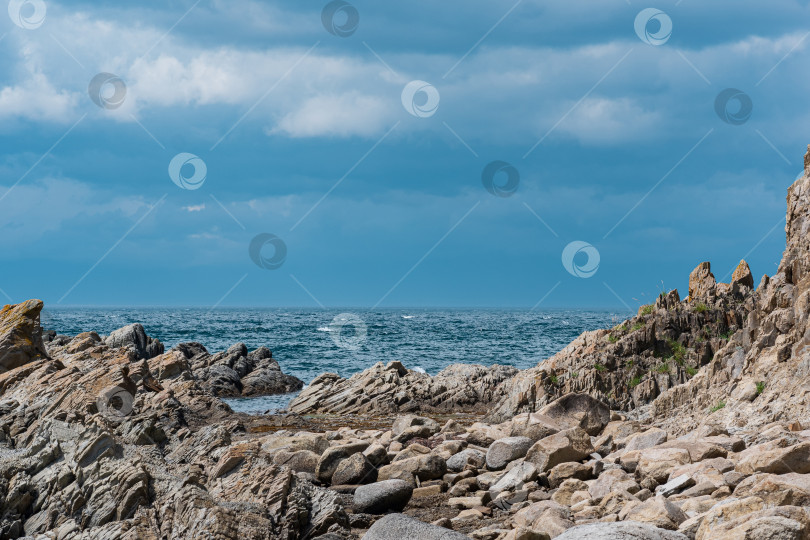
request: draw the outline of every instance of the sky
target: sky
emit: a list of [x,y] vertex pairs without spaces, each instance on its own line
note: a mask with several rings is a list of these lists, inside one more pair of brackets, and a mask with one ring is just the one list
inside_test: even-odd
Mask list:
[[12,0],[0,24],[0,295],[7,303],[41,297],[49,308],[79,306],[270,306],[600,308],[635,310],[665,289],[678,288],[686,297],[689,272],[702,261],[710,260],[717,279],[726,281],[741,258],[749,261],[756,280],[775,272],[784,246],[785,192],[801,172],[807,143],[810,13],[808,1],[677,0],[652,4],[635,0],[380,2],[173,0],[156,2]]

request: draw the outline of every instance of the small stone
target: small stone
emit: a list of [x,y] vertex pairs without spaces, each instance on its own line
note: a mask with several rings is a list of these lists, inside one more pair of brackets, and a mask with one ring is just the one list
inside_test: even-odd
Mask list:
[[695,485],[695,480],[688,475],[683,474],[656,488],[656,494],[667,497],[679,491]]
[[431,486],[426,486],[417,488],[413,490],[412,498],[420,498],[433,496],[438,495],[442,493],[442,485],[433,485]]

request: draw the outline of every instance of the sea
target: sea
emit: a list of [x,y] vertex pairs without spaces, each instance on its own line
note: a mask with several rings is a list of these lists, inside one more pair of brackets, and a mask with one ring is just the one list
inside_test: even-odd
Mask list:
[[[347,378],[379,362],[400,361],[405,367],[434,375],[450,364],[457,363],[510,365],[522,369],[534,366],[556,353],[584,331],[613,326],[628,317],[627,312],[590,310],[452,309],[378,309],[374,310],[271,308],[262,309],[232,308],[210,310],[199,308],[57,308],[43,311],[40,321],[44,329],[70,335],[93,330],[103,335],[133,322],[142,323],[148,335],[161,339],[167,349],[184,342],[200,342],[212,353],[224,350],[235,343],[244,342],[250,350],[263,346],[271,349],[283,372],[296,376],[307,384],[319,374],[330,371]],[[227,400],[234,410],[251,414],[272,413],[283,409],[296,394]]]

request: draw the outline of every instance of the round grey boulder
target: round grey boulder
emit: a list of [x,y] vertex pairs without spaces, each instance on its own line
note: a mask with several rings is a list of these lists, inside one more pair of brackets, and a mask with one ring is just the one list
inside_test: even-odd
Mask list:
[[363,540],[438,540],[471,540],[467,535],[423,522],[402,514],[389,514],[376,521],[364,536]]
[[489,448],[486,455],[486,461],[487,465],[490,469],[497,470],[503,469],[510,461],[524,457],[529,449],[532,445],[532,441],[527,437],[517,436],[519,437],[508,437],[496,440]]
[[450,457],[447,461],[447,467],[449,471],[458,472],[464,470],[468,465],[473,468],[480,468],[484,466],[486,459],[483,453],[474,449],[465,449]]
[[391,479],[360,486],[355,490],[353,503],[355,513],[381,514],[387,511],[400,511],[408,504],[413,492],[413,488],[407,481],[396,479]]

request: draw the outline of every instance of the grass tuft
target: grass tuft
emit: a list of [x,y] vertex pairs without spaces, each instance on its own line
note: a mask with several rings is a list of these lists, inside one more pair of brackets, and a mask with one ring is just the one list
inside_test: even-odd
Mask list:
[[712,414],[713,413],[719,410],[724,408],[726,405],[727,404],[723,401],[719,401],[717,405],[713,406],[710,410]]

